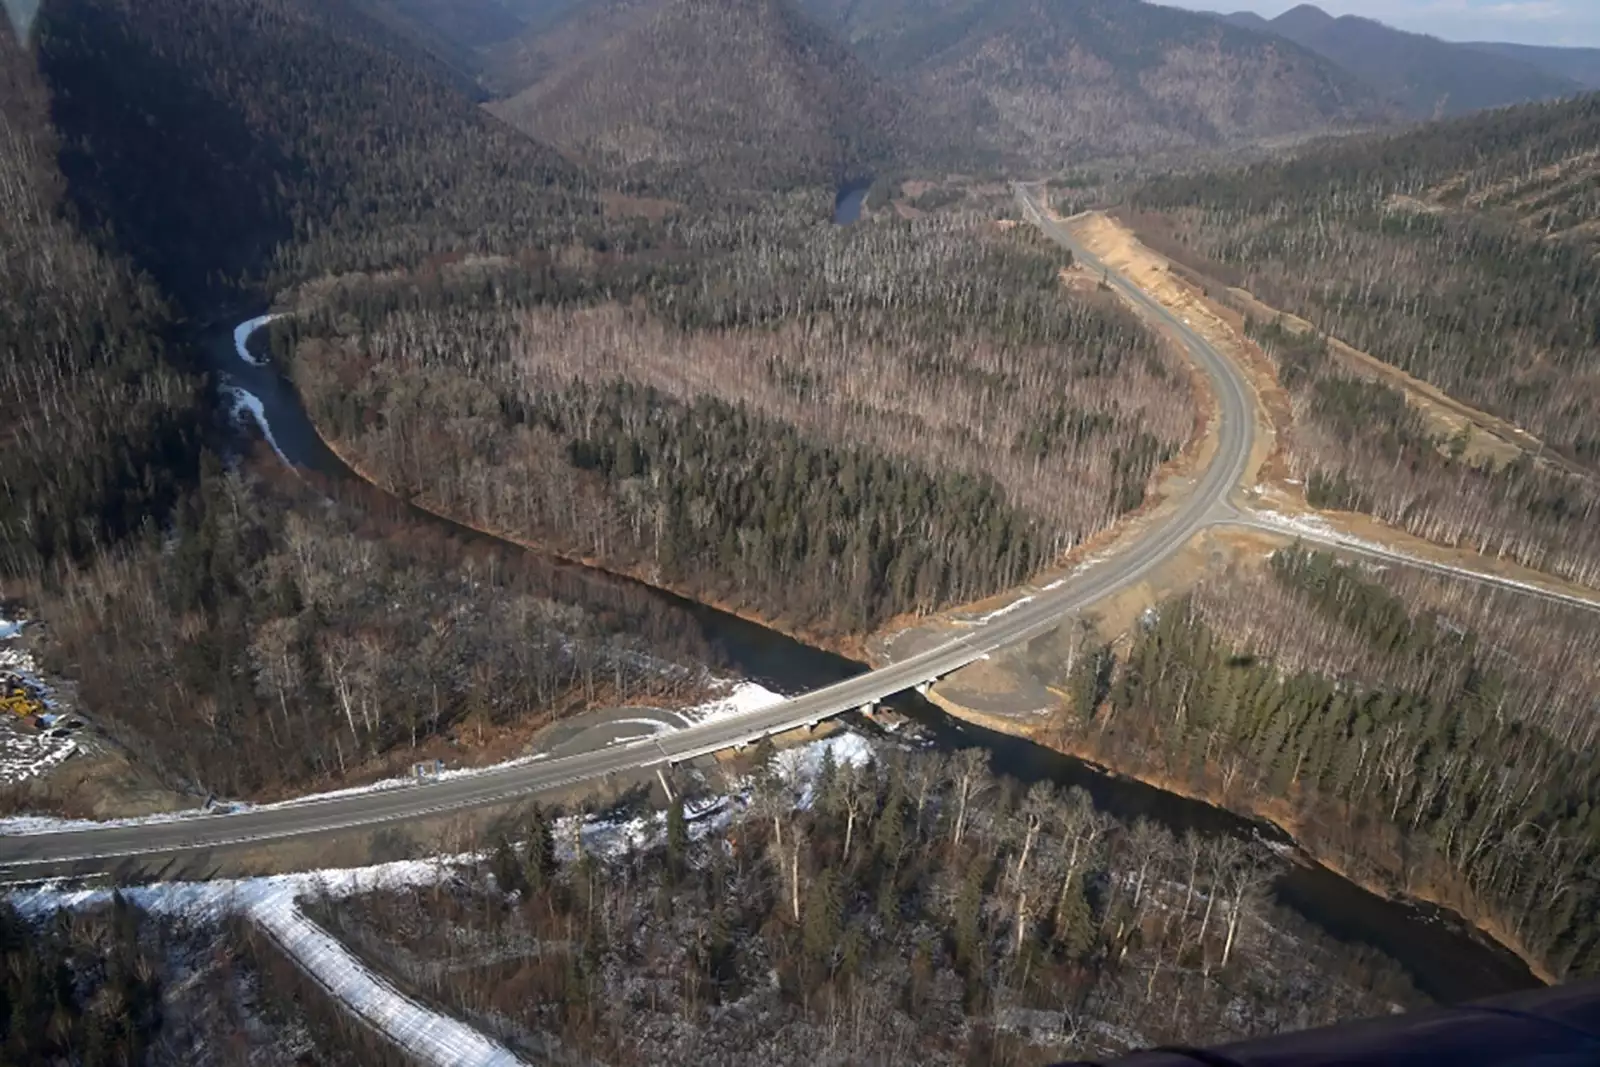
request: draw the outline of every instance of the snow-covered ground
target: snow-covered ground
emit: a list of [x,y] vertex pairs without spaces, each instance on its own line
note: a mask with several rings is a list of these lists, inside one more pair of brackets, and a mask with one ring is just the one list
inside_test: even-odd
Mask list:
[[754,682],[742,681],[732,684],[726,696],[677,712],[683,718],[690,723],[696,725],[762,710],[786,699],[783,695]]
[[[458,1020],[405,996],[303,913],[297,903],[303,895],[338,898],[392,889],[430,887],[448,880],[459,866],[482,861],[481,855],[467,854],[346,869],[335,869],[247,879],[169,883],[113,889],[84,889],[56,884],[10,892],[9,902],[21,915],[42,921],[58,911],[108,906],[115,892],[148,913],[191,923],[212,923],[229,914],[246,914],[339,1003],[421,1062],[449,1067],[512,1067],[521,1063],[511,1051]],[[553,830],[559,854],[571,860],[575,839],[589,854],[613,858],[629,850],[659,844],[665,834],[665,814],[654,812],[630,818],[606,820],[574,815],[559,820]],[[779,753],[779,770],[797,792],[797,804],[806,806],[825,751],[831,750],[838,765],[863,764],[875,756],[870,741],[847,733]],[[688,811],[691,834],[698,837],[724,829],[748,799],[742,794],[701,800]]]
[[[69,737],[38,732],[3,712],[7,717],[0,723],[0,784],[15,784],[43,775],[77,751],[77,743]],[[16,677],[51,713],[60,709],[49,686],[38,673],[34,657],[16,643],[22,631],[22,623],[0,618],[0,675]]]
[[234,338],[236,354],[241,361],[254,366],[262,366],[263,362],[252,355],[248,349],[248,340],[257,330],[278,319],[285,316],[281,313],[269,313],[248,320],[235,327]]
[[7,728],[0,732],[0,783],[15,784],[43,775],[73,754],[78,746],[68,737],[52,737],[42,733],[26,733]]

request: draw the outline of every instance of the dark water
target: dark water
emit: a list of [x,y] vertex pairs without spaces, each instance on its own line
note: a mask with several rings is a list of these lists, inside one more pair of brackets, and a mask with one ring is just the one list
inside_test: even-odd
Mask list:
[[[1362,889],[1319,865],[1291,863],[1273,887],[1278,900],[1335,938],[1374,947],[1398,961],[1425,995],[1451,1003],[1539,985],[1522,961],[1442,909],[1390,901]],[[1205,834],[1227,834],[1287,846],[1291,840],[1276,827],[1122,777],[1032,743],[955,720],[912,692],[889,701],[895,709],[913,718],[941,749],[980,747],[990,751],[995,771],[1027,783],[1043,780],[1085,788],[1099,808],[1121,819],[1150,818],[1178,835],[1191,828]],[[551,565],[584,572],[588,581],[626,586],[651,596],[694,620],[719,659],[745,677],[788,695],[810,690],[867,671],[866,665],[803,644],[764,627],[670,593],[578,565],[556,562]],[[244,387],[260,399],[278,448],[289,461],[332,481],[365,484],[320,441],[295,391],[274,368],[250,366],[235,358],[231,328],[208,333],[204,347],[208,364],[221,381]],[[473,542],[492,538],[405,504],[413,516]]]
[[846,183],[840,186],[837,192],[833,220],[835,224],[846,225],[857,222],[860,217],[866,197],[872,185],[871,178]]

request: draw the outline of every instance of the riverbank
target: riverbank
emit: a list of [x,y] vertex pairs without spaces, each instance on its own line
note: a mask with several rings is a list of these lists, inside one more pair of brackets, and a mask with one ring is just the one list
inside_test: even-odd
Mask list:
[[[1514,954],[1468,933],[1466,924],[1389,900],[1310,862],[1291,865],[1276,884],[1281,901],[1320,929],[1342,940],[1373,946],[1402,964],[1424,991],[1442,1002],[1457,1002],[1536,985],[1536,979]],[[1026,783],[1050,779],[1058,788],[1085,787],[1101,809],[1127,819],[1150,818],[1179,836],[1191,829],[1206,835],[1226,834],[1289,846],[1288,835],[1214,805],[1156,787],[1004,732],[970,726],[908,692],[890,702],[916,720],[936,746],[949,750],[978,747],[989,752],[996,772]],[[835,640],[792,636],[793,628],[764,627],[747,612],[737,615],[719,611],[638,577],[595,566],[594,577],[627,582],[690,611],[716,645],[721,643],[742,675],[794,693],[822,687],[860,673],[865,657],[843,658],[837,650],[849,647]],[[309,445],[325,456],[328,472],[401,503],[337,456],[312,426],[295,391],[274,373],[275,398],[287,417],[306,429]],[[581,559],[554,555],[542,546],[469,526],[409,502],[406,508],[468,536],[484,537],[530,549],[553,561],[588,570]],[[1131,522],[1117,524],[1073,551],[1086,554],[1176,506],[1162,485]],[[1006,601],[1005,609],[1040,591],[1025,587],[987,603]],[[1184,480],[1180,475],[1169,484],[1181,492]]]
[[[1293,857],[1300,863],[1310,862],[1383,899],[1407,905],[1425,904],[1439,909],[1521,960],[1539,981],[1549,986],[1561,980],[1495,917],[1486,913],[1468,889],[1462,885],[1410,884],[1403,873],[1386,866],[1382,857],[1368,857],[1388,877],[1380,879],[1354,871],[1344,859],[1317,845],[1315,834],[1310,832],[1303,816],[1284,799],[1245,796],[1211,785],[1204,788],[1149,768],[1135,767],[1109,759],[1087,740],[1070,741],[1044,721],[1029,725],[1011,717],[987,714],[954,701],[934,688],[926,699],[956,719],[1036,744],[1060,754],[1161,791],[1209,805],[1269,827],[1293,843]],[[1395,889],[1396,884],[1407,884],[1404,890]]]

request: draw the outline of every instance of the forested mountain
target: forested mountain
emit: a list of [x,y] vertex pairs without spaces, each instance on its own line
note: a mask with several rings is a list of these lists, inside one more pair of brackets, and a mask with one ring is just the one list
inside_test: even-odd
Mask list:
[[1536,46],[1496,42],[1473,42],[1463,46],[1485,52],[1513,58],[1544,70],[1553,75],[1570,80],[1590,89],[1600,89],[1600,49]]
[[1371,91],[1325,60],[1289,42],[1230,26],[1203,15],[1126,0],[860,0],[807,0],[816,17],[837,28],[876,71],[899,80],[937,111],[975,127],[1003,150],[1058,164],[1062,157],[1191,148],[1369,123],[1386,113]]
[[570,239],[596,212],[579,175],[551,152],[499,124],[475,105],[451,72],[344,0],[151,0],[134,4],[111,0],[47,0],[38,11],[35,29],[39,67],[54,96],[53,116],[63,144],[62,162],[76,208],[167,290],[189,303],[230,293],[242,278],[292,280],[327,271],[391,266],[440,253],[520,249],[545,238]]
[[1224,16],[1232,24],[1279,35],[1327,58],[1385,96],[1401,103],[1410,114],[1421,117],[1452,115],[1487,108],[1570,95],[1583,89],[1581,83],[1510,55],[1493,53],[1427,36],[1398,30],[1372,19],[1353,16],[1334,17],[1307,3],[1269,20],[1250,12]]
[[[6,592],[50,624],[44,668],[69,675],[97,732],[175,791],[257,794],[375,763],[471,723],[479,737],[600,698],[602,689],[698,685],[699,673],[675,666],[708,658],[692,626],[653,624],[648,606],[534,567],[497,563],[489,580],[463,581],[481,559],[363,509],[335,507],[293,477],[280,486],[222,467],[221,400],[198,372],[196,319],[226,316],[235,302],[264,300],[265,286],[352,268],[395,268],[570,245],[591,235],[600,216],[584,180],[557,156],[483,113],[439,65],[350,6],[305,0],[52,0],[40,8],[28,46],[0,32],[0,376],[8,403],[0,461],[0,571]],[[461,615],[487,621],[507,609],[499,624],[455,626]],[[435,649],[432,662],[389,649]],[[86,815],[102,798],[72,797]],[[463,602],[493,588],[493,604]],[[535,666],[514,659],[538,647]]]
[[132,534],[165,516],[194,470],[201,417],[198,382],[171,364],[169,318],[159,294],[124,263],[97,250],[63,213],[66,187],[56,163],[57,140],[49,124],[49,98],[22,49],[0,17],[0,391],[6,399],[0,451],[0,574],[28,572]]
[[[586,163],[634,182],[671,186],[676,176],[691,173],[714,184],[757,188],[822,183],[869,175],[925,131],[914,129],[907,103],[866,69],[842,44],[783,0],[666,0],[651,4],[600,7],[610,32],[581,41],[569,34],[560,38],[578,45],[574,53],[524,91],[494,109],[508,121]],[[580,9],[569,19],[589,22],[590,10]]]
[[[1593,469],[1600,461],[1600,436],[1592,413],[1600,407],[1600,348],[1594,325],[1600,312],[1600,239],[1593,222],[1600,210],[1596,160],[1600,145],[1600,95],[1557,104],[1529,105],[1421,128],[1396,137],[1328,144],[1294,159],[1223,172],[1174,177],[1151,184],[1134,197],[1135,206],[1162,215],[1142,222],[1187,260],[1381,359],[1531,431],[1572,462]],[[1580,483],[1530,465],[1500,471],[1485,492],[1538,526],[1554,521],[1543,535],[1512,527],[1487,540],[1535,563],[1569,557],[1557,570],[1594,581],[1594,565],[1561,525],[1572,520],[1592,526],[1597,494]],[[1404,426],[1377,415],[1384,392],[1331,385],[1325,412],[1345,412],[1336,440],[1376,418],[1398,433]],[[1422,478],[1461,532],[1489,514],[1431,477]],[[1350,470],[1357,489],[1373,502],[1394,476],[1384,465]],[[1397,498],[1397,517],[1426,524],[1439,514],[1411,492]],[[1413,441],[1411,449],[1436,450],[1435,443]]]

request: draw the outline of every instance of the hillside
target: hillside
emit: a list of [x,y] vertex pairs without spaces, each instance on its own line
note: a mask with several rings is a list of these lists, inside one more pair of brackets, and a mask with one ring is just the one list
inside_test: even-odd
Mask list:
[[454,73],[344,0],[144,0],[135,6],[111,0],[49,0],[40,7],[36,25],[38,63],[55,102],[52,114],[65,148],[61,159],[74,205],[92,228],[113,234],[116,246],[192,309],[262,279],[287,280],[327,271],[411,262],[443,252],[524,248],[552,230],[570,234],[596,213],[580,176],[554,154],[506,128],[476,106]]
[[1394,388],[1351,377],[1319,341],[1257,323],[1257,339],[1276,352],[1282,374],[1316,444],[1301,470],[1312,504],[1368,511],[1422,536],[1454,543],[1462,540],[1591,585],[1600,578],[1592,561],[1600,557],[1600,492],[1594,479],[1569,472],[1600,469],[1600,352],[1595,333],[1600,307],[1600,94],[1555,104],[1526,105],[1433,124],[1390,138],[1368,138],[1319,146],[1295,160],[1157,181],[1134,197],[1137,225],[1181,259],[1344,342],[1536,435],[1565,465],[1521,459],[1488,467],[1469,460],[1470,435],[1439,441]]
[[55,161],[58,144],[49,124],[48,94],[0,15],[0,395],[6,397],[0,443],[0,576],[22,574],[138,532],[146,518],[159,521],[173,504],[179,484],[194,467],[190,451],[199,423],[197,383],[166,364],[168,321],[157,295],[116,258],[103,255],[63,216],[64,183]]
[[1228,22],[1245,28],[1277,34],[1323,56],[1418,117],[1440,117],[1511,104],[1567,96],[1583,88],[1577,82],[1510,55],[1492,53],[1468,46],[1391,28],[1375,20],[1353,16],[1334,17],[1307,3],[1269,20],[1248,12],[1224,16]]
[[[562,49],[545,48],[548,66],[534,85],[493,109],[510,123],[588,164],[635,181],[670,184],[689,172],[714,184],[757,187],[829,182],[868,173],[895,155],[898,139],[911,134],[905,102],[867,70],[844,46],[782,0],[668,0],[664,3],[589,7],[549,30],[569,51],[565,61],[554,60]],[[597,21],[611,32],[591,32]]]
[[1058,162],[1063,156],[1104,155],[1206,147],[1370,123],[1386,114],[1371,92],[1325,60],[1293,44],[1220,23],[1207,16],[1125,0],[999,0],[979,3],[974,0],[810,0],[810,11],[837,29],[881,75],[904,79],[910,92],[947,116],[956,116],[987,132],[997,146],[1034,159]]
[[1575,48],[1536,46],[1496,42],[1472,42],[1463,47],[1516,59],[1559,77],[1571,80],[1591,89],[1600,89],[1600,48]]

